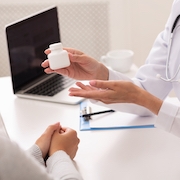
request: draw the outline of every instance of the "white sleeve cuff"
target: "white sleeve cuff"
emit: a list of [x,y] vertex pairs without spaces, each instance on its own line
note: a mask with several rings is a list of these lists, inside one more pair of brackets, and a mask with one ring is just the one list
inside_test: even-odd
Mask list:
[[73,162],[67,154],[67,153],[61,150],[60,150],[56,152],[51,156],[50,156],[46,162],[47,164],[47,171],[53,175],[55,177],[62,177],[59,179],[69,179],[78,180],[82,180],[82,178],[80,174],[77,170]]
[[171,132],[172,127],[173,123],[178,111],[179,107],[170,103],[166,101],[164,101],[162,105],[158,115],[155,123],[155,127],[162,129],[168,132]]
[[34,144],[31,148],[27,150],[33,157],[34,155],[34,158],[44,166],[45,166],[45,164],[44,160],[42,156],[42,153],[38,145]]

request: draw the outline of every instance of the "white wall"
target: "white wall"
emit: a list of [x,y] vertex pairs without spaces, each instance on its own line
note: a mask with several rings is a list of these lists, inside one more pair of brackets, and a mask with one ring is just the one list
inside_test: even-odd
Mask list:
[[[109,50],[127,48],[132,49],[135,53],[135,57],[134,62],[139,66],[143,64],[147,56],[158,33],[163,30],[165,24],[169,14],[173,0],[42,0],[25,0],[27,1],[21,0],[5,0],[7,1],[0,2],[0,4],[9,4],[13,5],[13,3],[17,5],[18,4],[33,4],[46,3],[53,4],[57,2],[60,3],[74,3],[97,2],[108,2],[109,4],[108,10],[109,34]],[[7,12],[7,16],[11,12]]]
[[139,66],[143,64],[149,52],[156,37],[160,31],[162,31],[169,15],[171,7],[173,0],[111,0],[111,49],[122,48],[128,48],[132,49],[135,53],[135,63]]

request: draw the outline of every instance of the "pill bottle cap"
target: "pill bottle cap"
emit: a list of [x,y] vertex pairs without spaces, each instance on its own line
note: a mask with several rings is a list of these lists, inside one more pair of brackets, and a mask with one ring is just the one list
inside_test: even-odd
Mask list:
[[48,47],[50,47],[50,50],[58,50],[56,49],[62,50],[63,49],[62,44],[63,43],[55,43],[53,44],[52,44]]

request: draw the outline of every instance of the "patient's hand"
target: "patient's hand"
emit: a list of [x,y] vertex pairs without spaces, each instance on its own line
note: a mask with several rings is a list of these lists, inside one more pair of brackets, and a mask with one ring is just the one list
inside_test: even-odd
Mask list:
[[80,141],[78,137],[77,136],[77,132],[74,130],[70,128],[61,128],[60,130],[56,130],[52,138],[50,147],[49,152],[49,156],[50,156],[54,153],[59,150],[62,150],[66,152],[70,157],[72,159],[74,158],[78,149],[78,145]]
[[36,140],[35,144],[38,145],[38,146],[40,149],[42,153],[43,158],[45,158],[47,156],[49,149],[52,137],[55,131],[60,128],[60,124],[58,121],[58,123],[48,126],[48,127],[42,135]]

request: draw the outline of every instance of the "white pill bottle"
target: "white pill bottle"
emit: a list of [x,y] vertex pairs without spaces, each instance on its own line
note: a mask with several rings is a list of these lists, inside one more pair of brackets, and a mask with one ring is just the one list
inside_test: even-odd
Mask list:
[[65,49],[64,51],[63,48],[62,43],[55,43],[50,45],[49,46],[49,47],[51,51],[48,55],[49,65],[52,70],[54,70],[67,67],[70,65],[70,61],[69,58],[68,53]]

